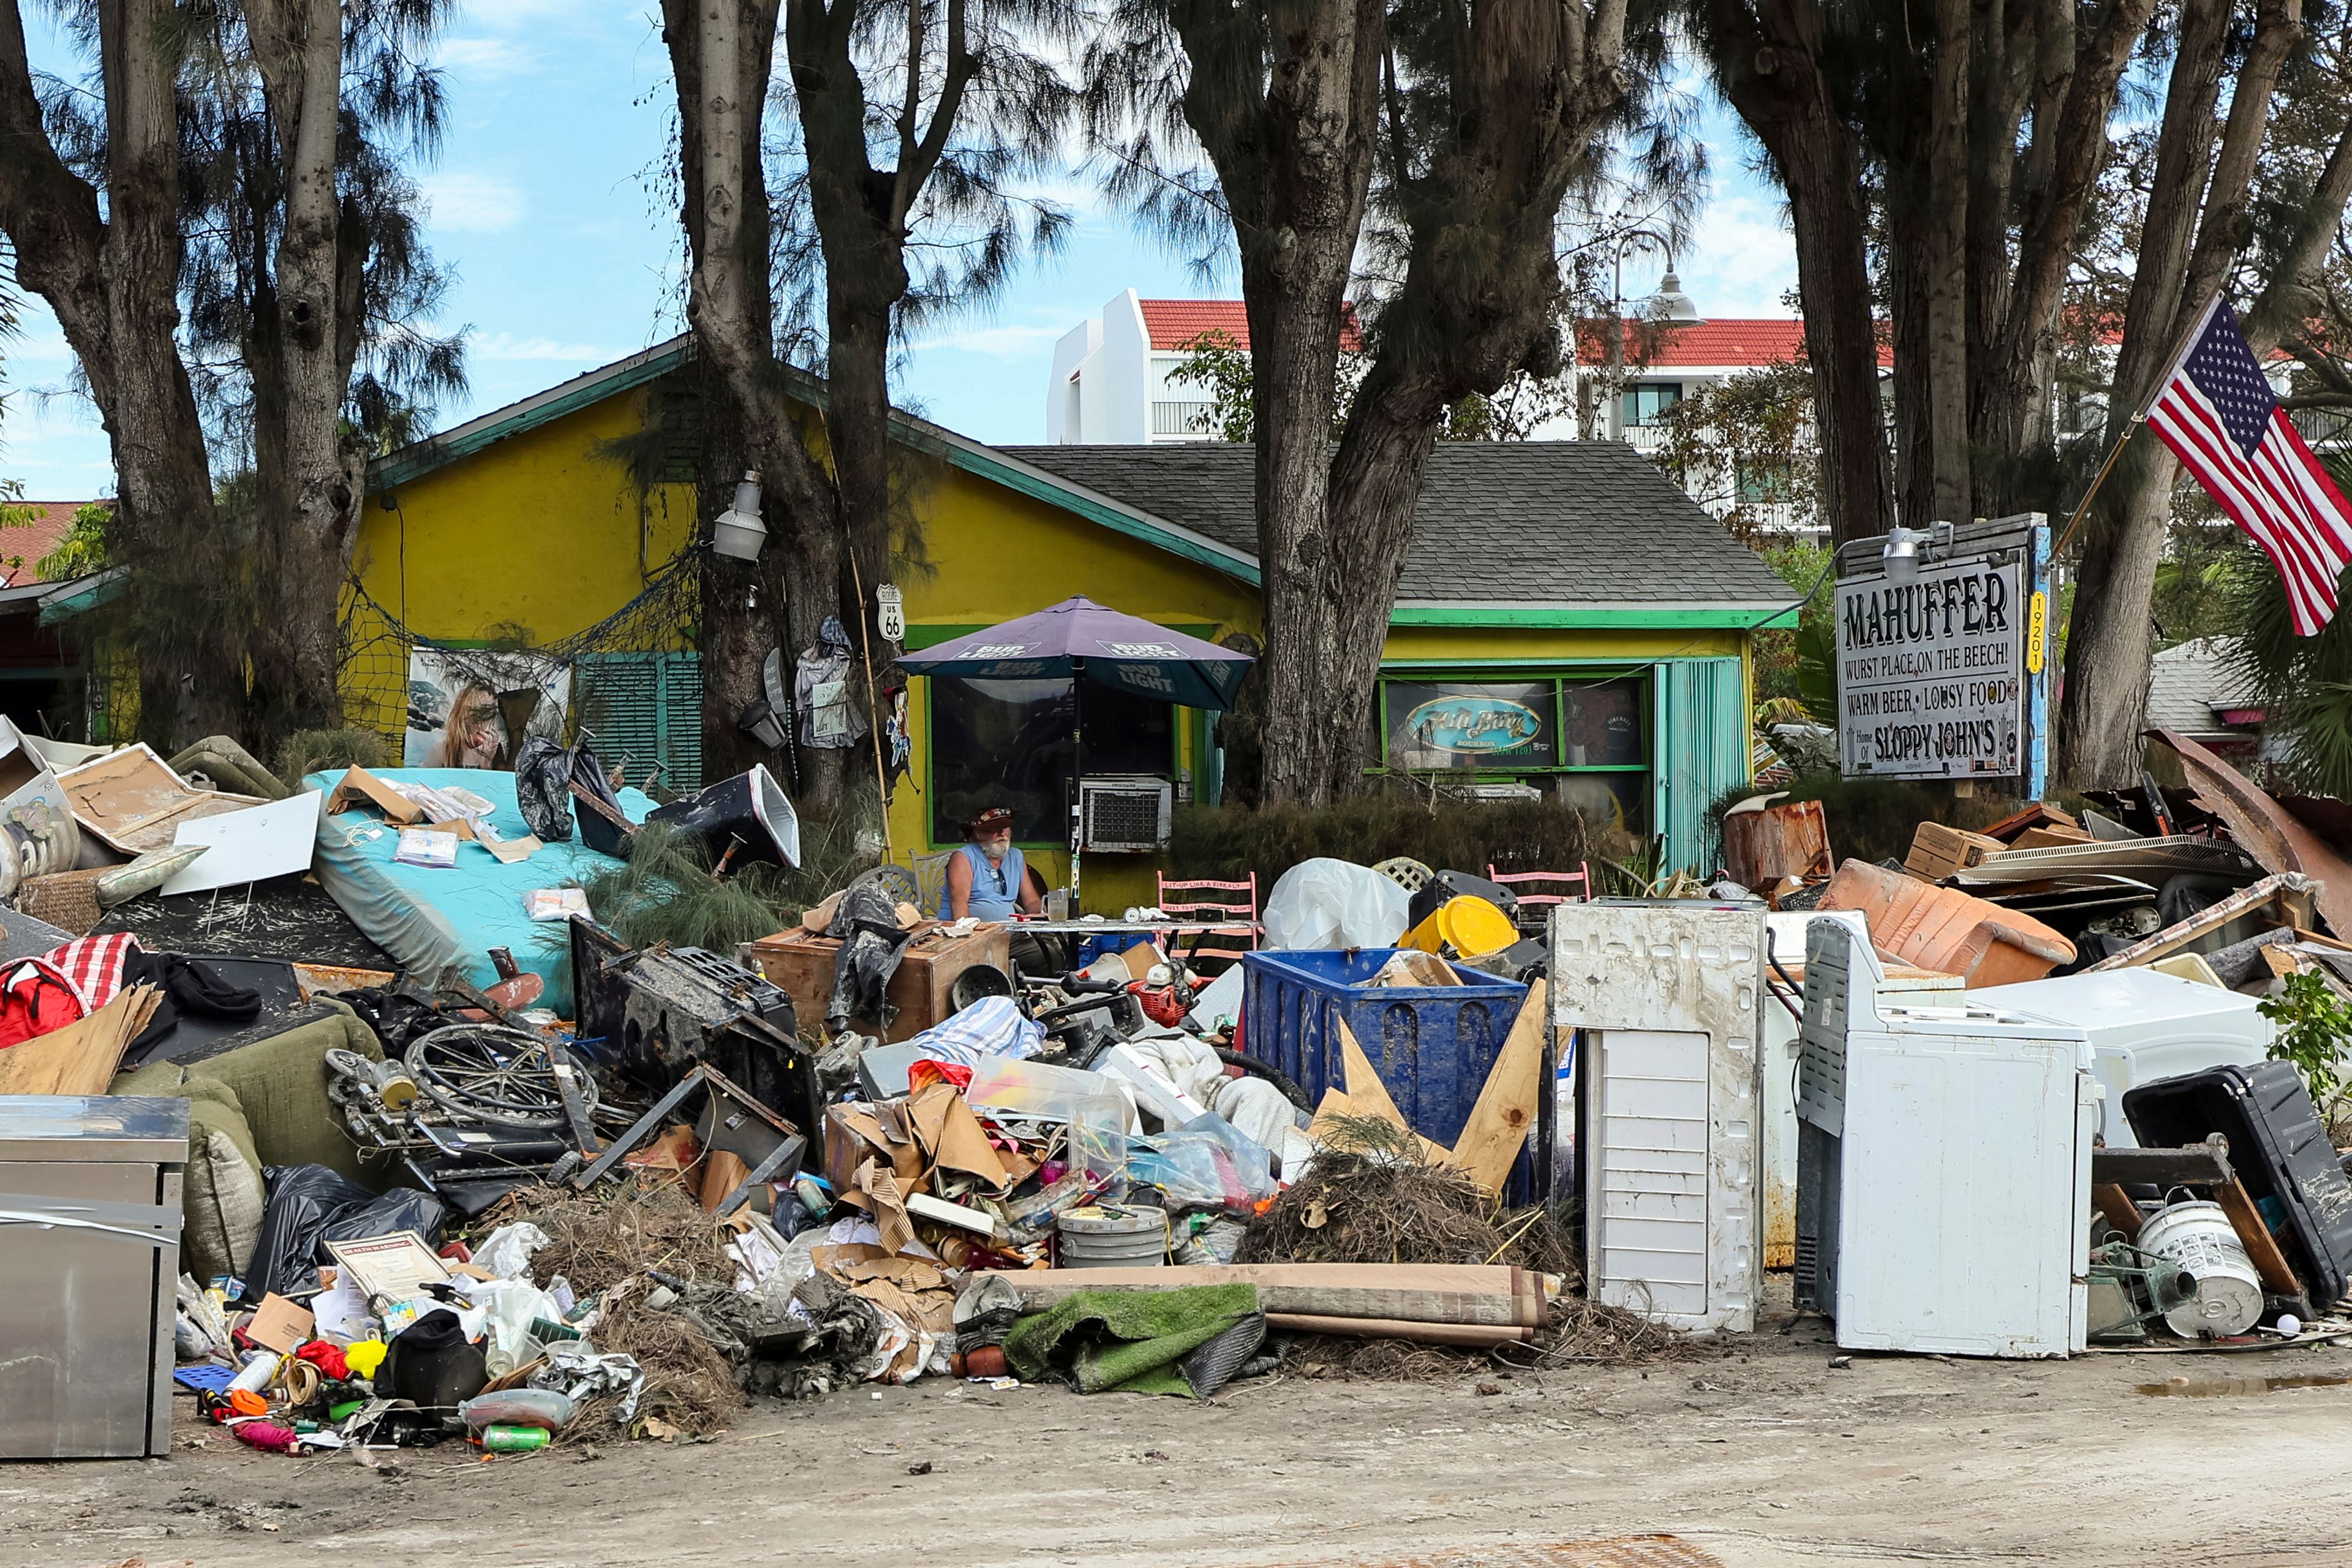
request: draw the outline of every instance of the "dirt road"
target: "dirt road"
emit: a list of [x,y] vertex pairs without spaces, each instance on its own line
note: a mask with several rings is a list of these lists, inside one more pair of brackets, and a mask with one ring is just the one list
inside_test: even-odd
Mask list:
[[2352,1563],[2352,1384],[2167,1398],[2135,1391],[2170,1379],[2352,1378],[2352,1349],[2296,1350],[2259,1356],[2091,1356],[2056,1364],[1859,1357],[1843,1370],[1811,1327],[1740,1342],[1704,1363],[1404,1385],[1282,1379],[1237,1384],[1213,1403],[928,1383],[798,1406],[758,1405],[725,1437],[702,1445],[634,1444],[484,1461],[456,1446],[400,1455],[396,1468],[372,1474],[348,1458],[301,1461],[255,1454],[189,1420],[171,1461],[0,1467],[0,1563],[25,1567],[285,1568],[436,1562],[502,1568],[789,1563],[848,1568],[1011,1564],[1557,1564],[1575,1568],[1717,1568],[1992,1561],[2100,1565]]

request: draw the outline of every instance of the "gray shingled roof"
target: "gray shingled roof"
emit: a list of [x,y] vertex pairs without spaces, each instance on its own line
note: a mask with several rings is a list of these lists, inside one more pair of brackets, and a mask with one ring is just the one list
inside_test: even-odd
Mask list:
[[[1650,462],[1623,443],[1548,441],[1518,443],[1441,443],[1432,454],[1399,595],[1400,600],[1543,605],[1783,605],[1796,596],[1758,555],[1737,541]],[[1201,442],[1164,445],[1006,447],[996,449],[1096,492],[1255,555],[1254,447],[1245,444]]]
[[2231,668],[2234,638],[2213,637],[2180,644],[2153,655],[2147,708],[2146,724],[2195,735],[2231,733],[2230,727],[2221,722],[2216,709],[2248,709],[2262,706],[2251,691],[2251,683]]

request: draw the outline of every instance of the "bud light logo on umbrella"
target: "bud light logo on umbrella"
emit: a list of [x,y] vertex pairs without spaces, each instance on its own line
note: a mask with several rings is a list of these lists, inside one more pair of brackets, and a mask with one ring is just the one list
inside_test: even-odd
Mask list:
[[1494,753],[1514,751],[1533,742],[1542,734],[1543,718],[1528,705],[1504,698],[1481,695],[1453,695],[1424,701],[1410,710],[1405,723],[1412,736],[1424,748],[1468,753]]

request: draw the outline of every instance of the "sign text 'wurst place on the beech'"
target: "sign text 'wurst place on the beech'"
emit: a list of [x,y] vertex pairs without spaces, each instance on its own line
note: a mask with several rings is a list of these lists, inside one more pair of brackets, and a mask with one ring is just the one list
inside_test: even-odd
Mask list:
[[1920,565],[1913,581],[1896,583],[1879,574],[1840,580],[1837,595],[1837,678],[1843,771],[1848,775],[2018,776],[2024,714],[2024,633],[2028,619],[2023,563],[2015,551]]

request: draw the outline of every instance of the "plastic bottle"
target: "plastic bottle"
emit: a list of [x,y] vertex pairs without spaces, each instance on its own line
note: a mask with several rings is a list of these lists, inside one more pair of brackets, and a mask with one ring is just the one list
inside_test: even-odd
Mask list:
[[468,1427],[479,1430],[503,1426],[533,1427],[551,1431],[562,1430],[576,1415],[576,1403],[558,1391],[523,1388],[482,1394],[460,1404],[457,1414]]
[[551,1439],[551,1434],[541,1427],[503,1424],[489,1426],[479,1434],[478,1442],[487,1452],[526,1452],[546,1447]]
[[244,1367],[227,1386],[230,1391],[241,1390],[257,1393],[272,1381],[284,1359],[278,1352],[258,1349],[249,1355]]

